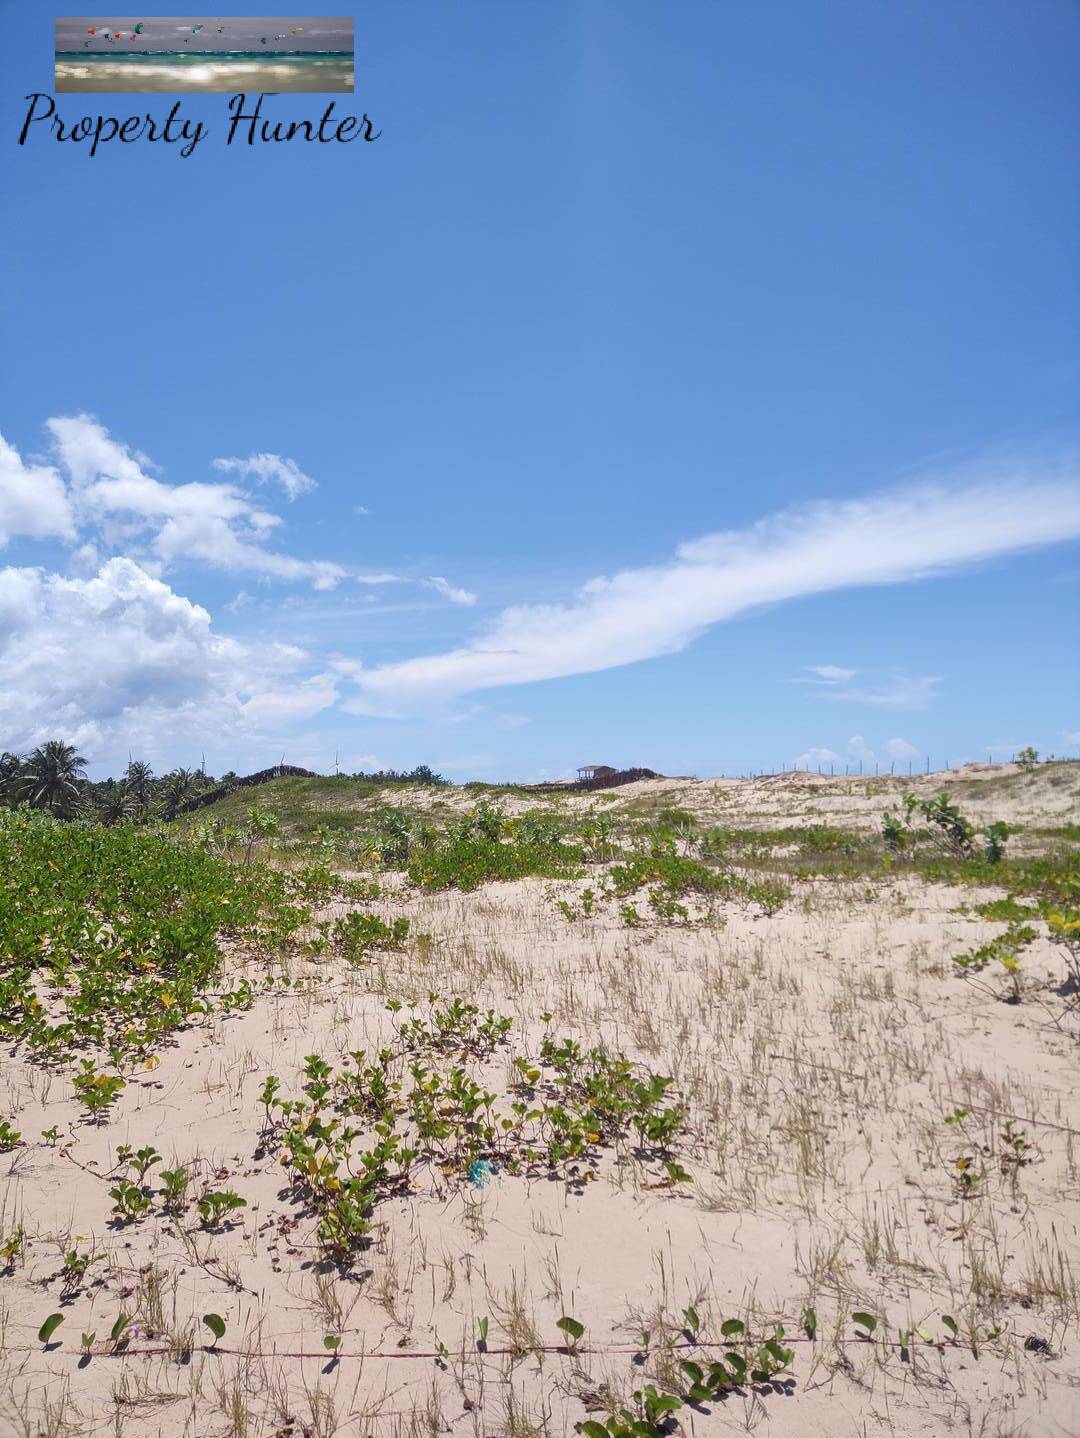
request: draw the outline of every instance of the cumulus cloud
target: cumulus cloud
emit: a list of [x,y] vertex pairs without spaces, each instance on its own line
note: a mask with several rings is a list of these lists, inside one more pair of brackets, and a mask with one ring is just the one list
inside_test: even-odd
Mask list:
[[64,481],[52,466],[25,464],[16,450],[0,436],[0,549],[13,537],[73,539],[75,532],[74,520]]
[[914,758],[919,756],[920,751],[904,738],[892,738],[887,743],[887,750],[891,758],[901,760]]
[[862,735],[854,735],[847,742],[846,749],[847,757],[854,762],[876,763],[876,755]]
[[424,582],[427,586],[435,590],[451,602],[463,606],[473,606],[477,601],[476,594],[464,588],[453,586],[444,578],[440,576],[433,576]]
[[146,460],[110,436],[107,430],[87,414],[55,417],[47,421],[62,465],[71,479],[70,501],[80,522],[96,525],[109,545],[148,545],[150,554],[163,569],[179,561],[200,561],[220,569],[250,572],[288,580],[307,580],[317,589],[332,589],[347,573],[341,566],[325,561],[301,559],[266,549],[266,540],[282,520],[254,505],[244,493],[231,484],[192,482],[171,486],[147,474]]
[[[254,739],[279,720],[314,711],[333,686],[325,677],[286,682],[308,663],[303,650],[283,644],[245,646],[214,632],[209,613],[127,558],[112,558],[91,578],[65,577],[36,568],[0,569],[0,749],[22,750],[59,735],[93,752],[127,743],[153,747],[165,736]],[[290,716],[286,700],[273,701],[274,694],[301,695]]]
[[281,486],[290,501],[294,500],[301,494],[314,490],[317,486],[315,480],[301,470],[294,460],[271,453],[250,454],[246,459],[234,458],[217,458],[212,461],[213,466],[220,471],[237,473],[243,477],[253,477],[262,483],[275,482]]
[[[465,647],[368,669],[359,677],[368,705],[403,708],[473,691],[607,669],[683,649],[708,627],[754,607],[844,588],[902,582],[942,574],[971,562],[1080,536],[1080,486],[1061,480],[1034,480],[915,488],[859,500],[817,503],[792,509],[740,531],[715,534],[682,545],[669,563],[591,580],[565,605],[521,605],[504,610],[487,632]],[[881,690],[850,691],[845,697],[912,708],[929,698],[936,680],[929,676]]]
[[843,761],[842,756],[829,748],[816,746],[809,748],[795,758],[792,762],[796,769],[813,769],[818,767]]
[[163,712],[178,715],[212,712],[217,724],[235,717],[225,678],[237,656],[229,642],[213,636],[207,610],[176,594],[128,559],[110,559],[93,579],[65,578],[33,568],[0,570],[0,747],[20,749],[59,733],[93,748],[107,730],[153,727]]

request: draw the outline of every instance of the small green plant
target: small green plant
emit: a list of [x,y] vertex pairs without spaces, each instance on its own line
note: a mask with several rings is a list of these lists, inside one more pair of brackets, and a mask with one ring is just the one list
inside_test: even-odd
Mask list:
[[997,936],[973,951],[953,956],[953,963],[960,974],[969,975],[980,973],[991,963],[999,961],[1005,974],[1007,983],[1006,996],[1009,1002],[1018,1003],[1022,997],[1021,972],[1021,951],[1037,937],[1036,931],[1031,925],[1010,923],[1005,933]]
[[212,1336],[212,1346],[219,1342],[226,1332],[226,1322],[219,1314],[212,1312],[203,1315],[202,1322]]
[[182,1166],[170,1169],[160,1169],[158,1175],[162,1185],[159,1191],[166,1212],[176,1216],[182,1211],[190,1177],[188,1170]]
[[1034,772],[1039,760],[1038,751],[1032,746],[1026,746],[1019,751],[1016,757],[1016,762],[1021,769],[1028,773]]
[[151,1205],[150,1199],[140,1185],[122,1177],[108,1191],[109,1197],[113,1199],[113,1211],[121,1222],[132,1222],[143,1216],[149,1209]]
[[950,800],[945,791],[937,797],[921,801],[911,794],[904,795],[900,808],[888,811],[883,815],[881,835],[885,848],[896,855],[911,854],[925,847],[956,860],[980,859],[996,865],[1004,858],[1006,842],[1010,832],[1006,824],[999,822],[990,825],[982,833],[982,851],[975,842],[979,836],[975,827]]
[[72,1075],[72,1084],[89,1115],[95,1119],[100,1119],[111,1106],[125,1087],[124,1080],[118,1076],[98,1071],[90,1059],[83,1058],[78,1071]]
[[52,1313],[45,1319],[38,1332],[38,1342],[44,1345],[48,1345],[52,1336],[60,1325],[64,1322],[64,1316],[60,1313]]
[[78,1291],[91,1265],[104,1259],[105,1254],[80,1253],[76,1247],[64,1252],[61,1271],[62,1293],[66,1297]]
[[564,1315],[556,1321],[556,1327],[566,1335],[568,1351],[572,1354],[577,1354],[577,1345],[585,1331],[585,1325],[570,1315]]
[[247,1206],[247,1201],[231,1190],[208,1190],[195,1202],[202,1226],[208,1229],[217,1229],[226,1217],[237,1210]]
[[631,1396],[636,1408],[620,1407],[614,1415],[603,1422],[590,1419],[576,1425],[578,1432],[585,1438],[660,1438],[668,1432],[672,1414],[684,1406],[684,1399],[679,1395],[659,1390],[650,1383],[640,1390],[635,1390]]
[[986,1174],[980,1158],[975,1154],[961,1154],[953,1161],[952,1168],[953,1180],[957,1196],[963,1199],[973,1198],[983,1190]]
[[0,1119],[0,1152],[5,1152],[19,1145],[22,1141],[21,1133],[13,1127],[7,1119]]
[[489,1317],[483,1316],[476,1321],[476,1346],[478,1351],[482,1352],[486,1352],[489,1327]]
[[27,1237],[24,1228],[20,1225],[6,1235],[0,1233],[0,1273],[9,1274],[13,1271],[16,1263],[23,1260],[25,1256]]

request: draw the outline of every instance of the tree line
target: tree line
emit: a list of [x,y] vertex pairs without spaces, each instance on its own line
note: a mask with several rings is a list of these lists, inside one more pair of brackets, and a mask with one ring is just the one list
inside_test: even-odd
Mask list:
[[[26,805],[61,819],[85,818],[108,824],[173,818],[197,796],[216,789],[227,791],[242,782],[234,770],[217,777],[200,770],[178,767],[156,776],[149,762],[131,759],[121,777],[90,781],[86,775],[87,761],[75,746],[57,739],[46,741],[24,756],[8,751],[0,753],[0,804],[10,807]],[[353,778],[386,783],[443,784],[450,782],[423,764],[409,771],[383,770],[373,774],[335,775],[341,779]]]

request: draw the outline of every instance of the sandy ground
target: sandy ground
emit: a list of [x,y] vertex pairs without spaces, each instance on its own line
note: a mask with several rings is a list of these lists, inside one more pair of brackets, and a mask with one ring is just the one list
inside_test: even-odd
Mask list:
[[[702,821],[735,827],[760,828],[824,824],[864,831],[879,828],[883,808],[899,803],[908,792],[923,800],[945,792],[981,825],[1000,819],[1011,824],[1056,823],[1075,818],[1080,808],[1080,763],[1042,764],[1029,774],[1014,764],[969,764],[952,770],[911,775],[832,776],[800,771],[755,778],[668,778],[640,781],[612,789],[582,792],[567,788],[534,795],[515,790],[498,796],[499,807],[514,816],[542,806],[573,814],[591,811],[651,815],[671,806],[685,809]],[[407,808],[467,809],[479,795],[467,789],[412,789],[360,800],[359,808],[396,804]]]
[[[781,1323],[795,1352],[792,1383],[738,1393],[676,1414],[684,1433],[841,1437],[878,1434],[1048,1438],[1080,1433],[1080,1099],[1076,1024],[1061,1019],[1061,956],[1044,934],[1024,956],[1024,1000],[1014,1005],[957,977],[950,959],[1003,929],[970,913],[981,894],[904,880],[881,884],[810,880],[773,916],[725,903],[708,925],[626,928],[613,907],[571,921],[555,907],[585,884],[532,881],[426,896],[400,888],[363,909],[407,917],[429,939],[350,971],[337,960],[293,964],[294,987],[261,995],[249,1011],[184,1031],[124,1093],[107,1125],[85,1122],[67,1081],[7,1054],[0,1070],[0,1108],[29,1142],[0,1157],[0,1235],[26,1232],[0,1283],[0,1432],[16,1434],[221,1435],[565,1435],[649,1382],[679,1389],[686,1307],[699,1311],[701,1340],[718,1340],[720,1322],[739,1317],[767,1336]],[[613,1154],[585,1187],[500,1174],[482,1189],[421,1167],[411,1192],[380,1204],[371,1245],[347,1269],[320,1269],[311,1218],[287,1187],[275,1155],[261,1148],[259,1088],[269,1072],[295,1093],[303,1056],[372,1048],[393,1032],[388,996],[426,1006],[428,994],[464,996],[514,1017],[513,1050],[534,1052],[545,1029],[611,1045],[675,1079],[692,1117],[677,1152],[694,1182],[663,1188],[656,1164]],[[613,792],[603,805],[682,806],[729,823],[868,823],[908,781],[840,781],[801,775],[760,781],[656,781]],[[110,1214],[117,1146],[127,1142],[193,1168],[199,1186],[232,1187],[248,1204],[219,1234],[159,1213],[122,1225]],[[1076,779],[995,793],[1000,769],[952,776],[974,818],[1076,819]],[[219,1350],[181,1353],[207,1311],[227,1320]],[[74,1245],[96,1257],[76,1291],[62,1295],[61,1254]],[[955,1160],[969,1154],[982,1179],[973,1196],[960,1196]],[[112,1353],[106,1336],[120,1311],[134,1316],[125,1351]],[[489,1087],[506,1090],[509,1062],[498,1053],[481,1068]],[[587,1328],[575,1355],[554,1322],[574,1314]],[[34,1336],[51,1311],[66,1315],[50,1352]],[[880,1321],[868,1342],[850,1316],[861,1309]],[[917,1327],[928,1335],[901,1349],[899,1332]],[[814,1342],[801,1326],[808,1306],[818,1315]],[[478,1321],[488,1318],[487,1352],[477,1351]],[[90,1357],[79,1357],[79,1334],[95,1333]],[[328,1332],[343,1339],[336,1359],[323,1346]]]

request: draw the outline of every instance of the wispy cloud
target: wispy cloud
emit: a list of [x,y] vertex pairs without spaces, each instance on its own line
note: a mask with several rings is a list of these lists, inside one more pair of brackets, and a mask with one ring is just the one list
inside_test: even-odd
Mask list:
[[853,679],[858,671],[831,665],[814,665],[805,667],[815,679],[798,678],[790,681],[800,683],[811,683],[817,680],[829,682],[839,682]]
[[256,453],[245,458],[217,458],[212,461],[213,467],[220,471],[236,473],[244,477],[252,477],[263,483],[277,482],[291,502],[300,495],[313,490],[317,487],[315,480],[301,470],[294,460],[271,453]]
[[[406,708],[477,690],[608,669],[683,649],[708,627],[757,606],[850,587],[905,582],[950,572],[959,566],[1080,535],[1080,486],[1065,479],[1033,477],[1008,481],[919,487],[860,500],[816,503],[784,512],[741,531],[715,534],[682,545],[669,563],[590,580],[564,605],[521,605],[505,610],[484,634],[462,648],[371,668],[358,676],[368,706]],[[928,699],[937,680],[929,676],[876,688],[850,690],[864,702],[914,707]]]
[[308,580],[318,589],[331,589],[347,574],[342,566],[326,561],[301,559],[267,548],[268,537],[281,523],[280,518],[255,506],[248,496],[230,484],[193,482],[171,485],[149,475],[145,458],[111,437],[108,431],[88,414],[54,417],[46,422],[55,442],[61,466],[69,476],[68,501],[77,525],[94,527],[110,547],[117,541],[134,548],[149,546],[149,556],[160,569],[182,560],[196,560],[227,571],[246,571],[288,580]]
[[[924,708],[935,696],[941,676],[911,676],[895,675],[875,681],[873,677],[858,670],[825,665],[821,666],[806,666],[807,674],[790,678],[786,682],[806,686],[811,697],[829,701],[867,704],[872,706],[902,708]],[[859,683],[852,683],[858,677]]]
[[464,588],[454,586],[441,576],[433,576],[423,582],[454,604],[465,606],[473,606],[477,601],[476,594]]

